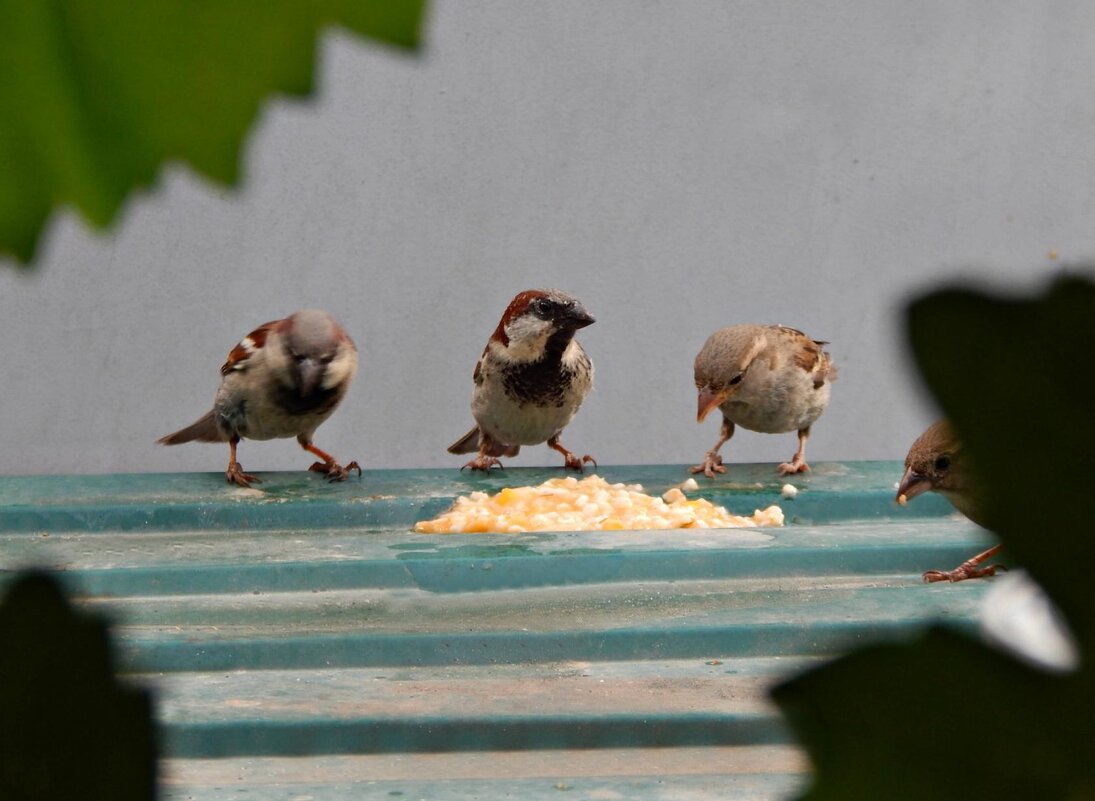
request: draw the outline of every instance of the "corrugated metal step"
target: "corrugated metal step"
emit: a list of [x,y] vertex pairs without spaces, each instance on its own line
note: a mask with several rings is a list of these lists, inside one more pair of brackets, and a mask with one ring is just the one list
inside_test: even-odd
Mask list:
[[147,671],[323,668],[396,665],[497,664],[569,660],[672,659],[714,654],[748,656],[832,653],[858,641],[901,636],[920,627],[926,616],[964,621],[973,616],[982,590],[977,584],[927,589],[912,577],[882,577],[870,579],[807,579],[786,577],[775,587],[753,580],[646,582],[439,595],[420,591],[349,591],[222,596],[186,596],[112,600],[107,604],[125,625],[117,631],[127,666]]
[[619,801],[623,799],[657,799],[661,801],[759,801],[787,798],[804,784],[808,767],[796,748],[777,746],[762,746],[511,751],[425,754],[396,754],[299,758],[252,758],[205,760],[168,760],[164,767],[166,801],[208,801],[240,798],[255,801],[418,801],[422,799],[545,801]]
[[[559,470],[512,470],[482,478],[452,471],[391,471],[332,487],[313,474],[270,474],[261,493],[228,488],[217,475],[0,478],[0,582],[17,567],[33,564],[55,567],[82,604],[111,616],[124,668],[156,687],[168,761],[166,799],[186,799],[505,798],[778,798],[801,784],[805,765],[764,693],[773,681],[855,643],[908,636],[933,619],[972,627],[985,583],[926,587],[918,577],[925,568],[954,566],[987,544],[986,534],[951,515],[945,501],[929,498],[901,510],[891,500],[898,464],[815,465],[815,472],[792,480],[802,491],[785,501],[771,466],[733,466],[728,477],[702,483],[700,494],[741,513],[779,502],[790,521],[784,529],[428,536],[409,531],[414,521],[444,509],[457,493],[544,481]],[[638,482],[655,494],[687,477],[682,468],[651,466],[600,470],[609,481]]]
[[931,517],[766,529],[700,530],[657,532],[579,532],[514,535],[418,535],[405,530],[299,529],[237,532],[215,531],[144,532],[0,532],[0,550],[5,556],[5,569],[34,564],[63,570],[74,591],[93,597],[329,590],[347,588],[415,588],[436,592],[460,592],[584,583],[793,575],[902,574],[919,572],[926,562],[967,558],[966,550],[988,542],[984,533],[965,521]]
[[[319,474],[306,472],[258,473],[264,482],[248,490],[226,485],[221,474],[145,474],[100,476],[0,477],[0,531],[173,531],[199,529],[248,530],[339,528],[406,528],[445,509],[455,496],[477,490],[492,492],[507,486],[535,484],[564,475],[558,468],[513,468],[484,475],[454,470],[375,470],[341,484],[327,484]],[[731,471],[713,480],[705,479],[696,493],[741,514],[783,502],[790,521],[803,524],[894,517],[893,488],[902,471],[895,462],[860,462],[856,463],[814,463],[812,472],[788,478],[777,475],[771,465],[734,465]],[[655,496],[689,477],[686,466],[647,465],[643,466],[605,466],[596,472],[610,482],[639,483]],[[949,515],[950,507],[941,497],[920,498],[914,508],[899,510],[902,518]],[[802,490],[793,502],[782,501],[779,489],[789,481]]]
[[786,741],[786,731],[765,693],[775,680],[812,662],[801,658],[721,659],[567,663],[529,665],[422,667],[170,674],[157,679],[167,748],[174,755],[194,758],[312,754],[425,752],[760,744]]

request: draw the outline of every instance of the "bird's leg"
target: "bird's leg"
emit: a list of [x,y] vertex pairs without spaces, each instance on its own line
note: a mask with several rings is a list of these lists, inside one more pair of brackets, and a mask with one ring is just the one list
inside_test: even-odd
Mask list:
[[476,457],[461,467],[461,472],[465,469],[480,470],[488,473],[493,466],[503,470],[503,466],[497,457],[501,455],[516,455],[520,447],[515,446],[508,446],[497,441],[480,428],[479,441],[479,449]]
[[239,436],[234,436],[229,440],[230,452],[230,457],[227,469],[225,473],[227,482],[236,484],[247,489],[253,483],[261,483],[261,479],[244,472],[242,467],[237,460],[237,446],[240,440]]
[[980,567],[981,563],[989,559],[999,552],[1002,546],[996,545],[971,558],[954,569],[949,571],[930,570],[923,573],[922,577],[925,582],[933,582],[946,581],[955,582],[967,579],[994,576],[998,570],[1006,571],[1008,567],[998,564],[994,564],[984,567]]
[[461,468],[461,472],[465,469],[476,470],[481,470],[488,473],[491,468],[496,466],[500,469],[504,469],[502,464],[498,458],[484,453],[484,449],[481,448],[477,457],[464,464]]
[[334,457],[315,446],[311,441],[299,435],[298,441],[302,448],[319,457],[323,461],[314,463],[309,467],[310,471],[324,473],[328,481],[337,482],[346,480],[351,470],[357,470],[359,476],[363,473],[357,461],[353,461],[344,467],[340,465],[335,461]]
[[723,460],[719,453],[720,448],[734,435],[735,424],[724,416],[720,431],[720,437],[712,448],[706,452],[704,462],[699,465],[690,468],[690,473],[694,474],[702,472],[707,478],[714,478],[716,473],[726,473],[726,468],[723,464]]
[[580,472],[584,471],[584,463],[592,463],[596,469],[597,464],[594,458],[587,454],[580,458],[564,447],[559,441],[559,435],[555,435],[547,441],[547,445],[560,453],[564,456],[564,468],[574,469]]
[[799,446],[790,463],[781,463],[778,467],[779,473],[785,475],[806,472],[810,470],[809,466],[806,462],[804,456],[806,442],[810,433],[810,426],[798,430]]

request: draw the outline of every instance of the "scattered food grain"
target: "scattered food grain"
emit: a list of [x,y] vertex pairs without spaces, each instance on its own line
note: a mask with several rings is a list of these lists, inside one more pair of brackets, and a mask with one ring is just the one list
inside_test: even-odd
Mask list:
[[748,516],[734,515],[704,499],[689,500],[679,488],[671,488],[659,499],[644,493],[640,485],[611,484],[596,475],[579,480],[573,476],[549,480],[540,485],[505,488],[492,496],[480,491],[457,498],[452,508],[435,519],[416,523],[415,531],[421,533],[518,533],[533,531],[628,530],[690,528],[728,528],[784,525],[782,509],[774,505]]

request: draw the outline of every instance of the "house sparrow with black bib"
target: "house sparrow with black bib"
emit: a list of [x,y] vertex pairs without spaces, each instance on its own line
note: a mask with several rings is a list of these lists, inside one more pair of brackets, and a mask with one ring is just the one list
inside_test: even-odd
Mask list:
[[[973,522],[984,527],[981,509],[983,505],[982,495],[965,461],[961,445],[947,421],[941,420],[932,424],[914,441],[905,459],[905,470],[897,490],[896,501],[903,506],[909,500],[929,491],[935,491],[946,497],[957,510]],[[977,555],[953,570],[947,571],[930,570],[924,573],[923,578],[926,582],[948,581],[952,582],[995,575],[998,570],[1007,570],[1001,565],[980,566],[999,552],[1001,546],[997,545]]]
[[595,322],[579,301],[563,292],[549,289],[522,291],[510,302],[474,369],[471,411],[477,425],[447,449],[452,454],[478,453],[463,467],[486,471],[501,464],[498,456],[516,457],[521,446],[543,443],[564,455],[564,467],[581,471],[585,462],[595,462],[590,455],[578,457],[560,444],[560,435],[592,388],[594,369],[589,357],[574,338],[576,331]]
[[356,347],[344,330],[330,315],[317,309],[300,310],[285,319],[265,323],[246,336],[233,348],[221,369],[222,379],[211,410],[193,424],[159,440],[160,444],[174,445],[192,441],[229,443],[230,453],[226,481],[245,487],[261,480],[245,472],[237,459],[237,446],[241,439],[263,440],[296,437],[301,447],[322,459],[308,469],[326,474],[328,481],[345,481],[351,469],[362,473],[356,461],[342,467],[333,457],[313,444],[314,430],[332,414],[345,395],[356,372],[358,360]]
[[697,421],[701,422],[717,406],[723,415],[720,438],[705,455],[704,462],[689,469],[693,473],[703,473],[710,478],[727,470],[718,451],[733,435],[736,426],[763,433],[798,432],[799,446],[791,461],[778,466],[780,474],[792,474],[810,470],[804,458],[805,445],[812,426],[829,404],[831,384],[837,372],[823,346],[828,343],[813,340],[799,330],[780,325],[741,324],[720,329],[709,337],[695,359],[694,377],[698,395]]

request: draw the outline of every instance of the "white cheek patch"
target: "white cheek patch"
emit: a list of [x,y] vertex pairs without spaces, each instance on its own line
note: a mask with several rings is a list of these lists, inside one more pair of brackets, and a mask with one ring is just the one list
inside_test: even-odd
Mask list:
[[346,381],[352,379],[356,372],[357,366],[357,353],[351,349],[345,349],[342,354],[330,362],[325,372],[321,386],[325,389],[331,389]]
[[573,371],[583,360],[582,349],[576,340],[572,340],[568,345],[563,354],[561,360],[563,365]]
[[514,340],[538,339],[549,335],[553,329],[551,323],[529,314],[524,314],[514,319],[506,326],[505,331],[512,344]]
[[509,340],[509,344],[505,351],[508,358],[515,361],[534,361],[542,356],[547,340],[553,332],[552,324],[548,321],[542,320],[532,315],[522,315],[509,323],[504,330]]

